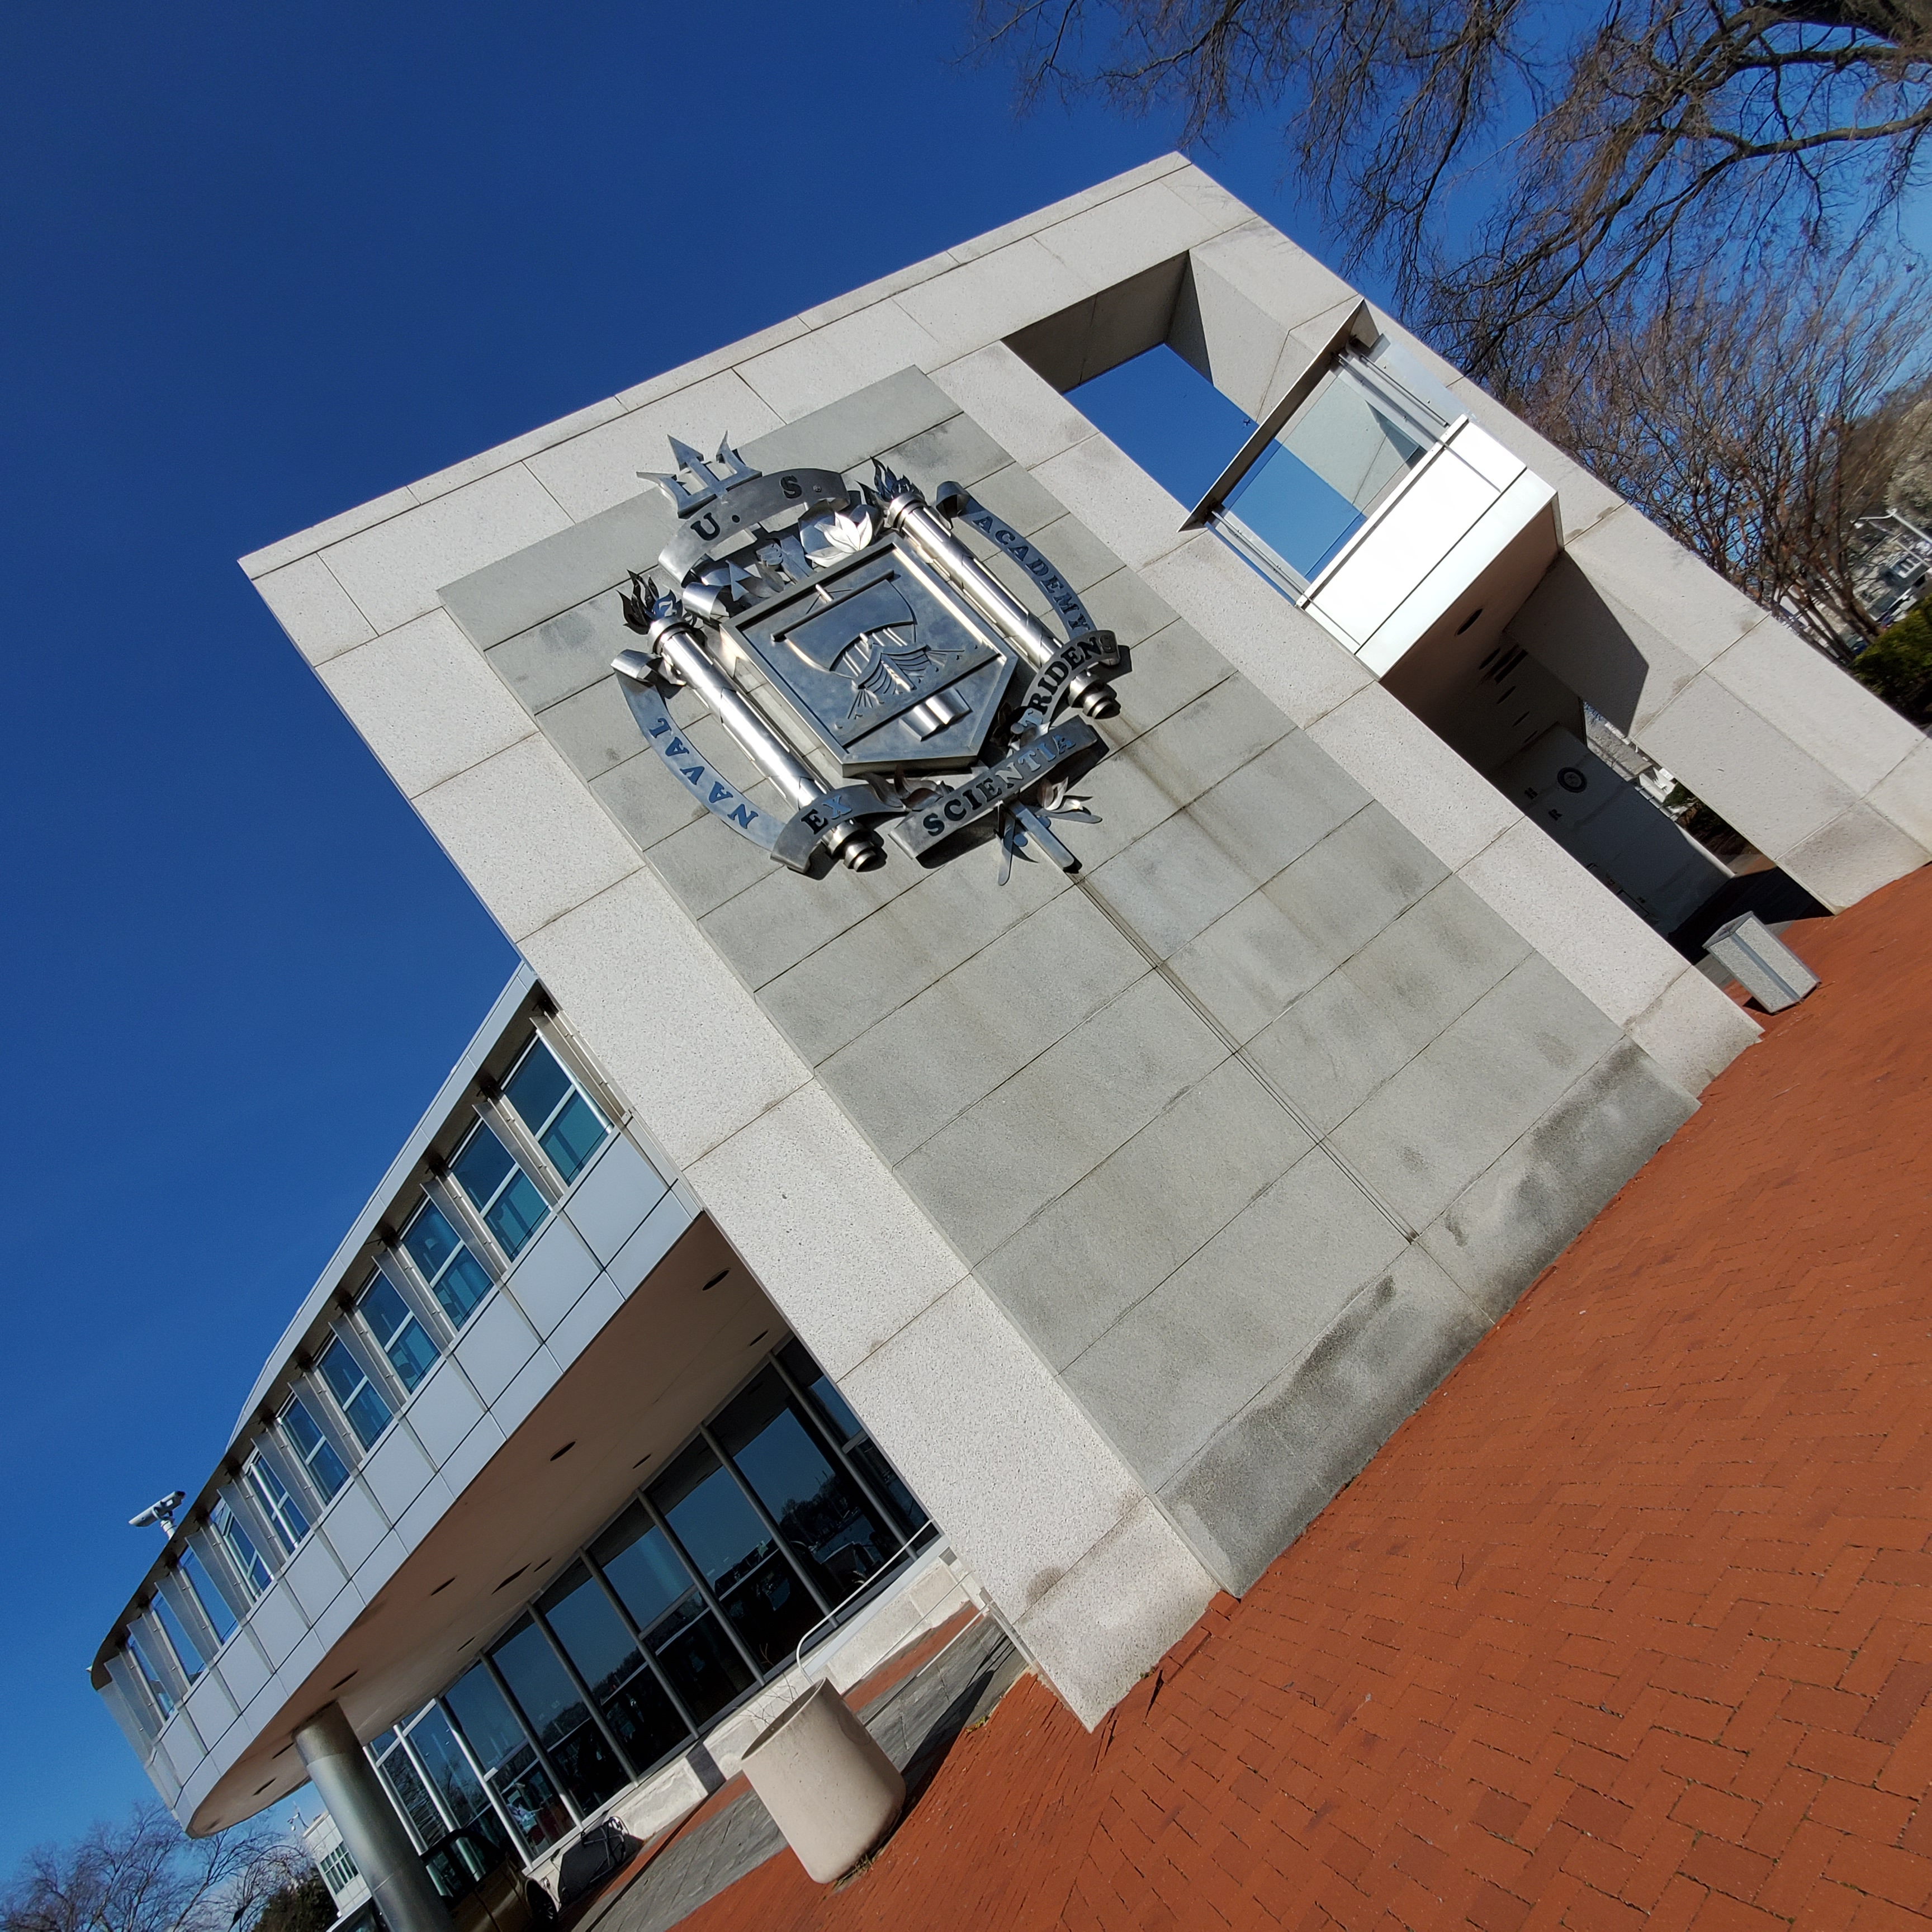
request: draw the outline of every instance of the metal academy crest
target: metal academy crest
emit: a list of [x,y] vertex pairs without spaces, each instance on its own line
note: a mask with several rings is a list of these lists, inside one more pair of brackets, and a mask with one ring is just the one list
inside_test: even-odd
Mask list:
[[[622,604],[626,621],[645,641],[613,661],[634,716],[679,782],[716,817],[796,871],[821,878],[836,861],[860,872],[885,863],[887,839],[923,867],[997,842],[1004,884],[1014,861],[1042,853],[1070,873],[1080,862],[1053,829],[1056,820],[1099,822],[1071,788],[1109,749],[1092,724],[1119,709],[1111,680],[1130,669],[1128,651],[1094,626],[1078,596],[1030,543],[956,484],[945,484],[929,503],[911,484],[875,464],[873,485],[852,488],[832,471],[802,468],[766,475],[748,466],[726,440],[712,459],[673,439],[674,471],[648,476],[676,508],[680,526],[658,559],[666,586],[634,573]],[[778,795],[782,812],[748,798],[718,775],[672,718],[666,699],[680,688],[700,698]],[[1040,588],[1066,634],[1059,638],[982,562],[955,530],[962,521],[1016,561]]]

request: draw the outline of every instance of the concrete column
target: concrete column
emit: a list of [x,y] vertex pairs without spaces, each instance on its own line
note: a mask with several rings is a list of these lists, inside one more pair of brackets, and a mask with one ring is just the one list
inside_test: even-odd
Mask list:
[[449,1916],[410,1840],[406,1831],[338,1704],[330,1703],[296,1730],[294,1738],[304,1765],[369,1888],[390,1932],[448,1932]]

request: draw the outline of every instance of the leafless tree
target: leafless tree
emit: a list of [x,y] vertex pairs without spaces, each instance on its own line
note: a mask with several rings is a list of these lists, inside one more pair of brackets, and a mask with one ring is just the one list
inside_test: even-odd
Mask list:
[[28,1854],[0,1897],[0,1932],[225,1932],[251,1923],[271,1897],[304,1878],[312,1868],[294,1840],[265,1826],[243,1826],[197,1840],[189,1840],[164,1808],[150,1802],[118,1822],[98,1822],[68,1846],[38,1847]]
[[1932,0],[1600,0],[1578,8],[1546,0],[976,0],[980,44],[1016,66],[1022,97],[1096,92],[1127,108],[1178,110],[1183,140],[1203,138],[1248,111],[1281,113],[1297,174],[1356,257],[1378,257],[1394,273],[1396,300],[1453,358],[1507,400],[1532,392],[1582,332],[1603,330],[1718,258],[1784,260],[1796,249],[1818,260],[1880,221],[1916,177],[1932,116]]
[[1527,406],[1540,424],[1595,473],[1761,604],[1782,611],[1814,644],[1844,659],[1879,630],[1862,596],[1856,518],[1886,507],[1912,449],[1922,391],[1907,382],[1932,331],[1932,308],[1916,283],[1803,272],[1786,274],[1740,278],[1712,268],[1674,293],[1662,308],[1609,330],[1594,352],[1546,369]]

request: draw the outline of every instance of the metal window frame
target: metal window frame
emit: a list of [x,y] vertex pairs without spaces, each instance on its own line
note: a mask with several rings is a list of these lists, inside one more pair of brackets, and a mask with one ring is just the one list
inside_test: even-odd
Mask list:
[[[442,1695],[433,1698],[408,1721],[407,1732],[412,1732],[433,1708],[442,1718],[461,1756],[470,1769],[484,1795],[485,1803],[504,1828],[509,1844],[520,1850],[526,1862],[535,1856],[526,1837],[491,1784],[489,1774],[464,1735],[460,1725]],[[432,1778],[429,1780],[447,1815],[452,1815]],[[419,1748],[410,1746],[419,1765],[424,1762]]]
[[[190,1672],[160,1611],[163,1605],[178,1620],[182,1616],[178,1606],[170,1597],[164,1595],[158,1582],[157,1588],[146,1604],[141,1621],[152,1629],[166,1661],[172,1666],[182,1685],[177,1702],[184,1703],[188,1695],[208,1669],[208,1660],[204,1657],[199,1669]],[[192,1630],[184,1629],[183,1636],[192,1642]]]
[[[554,1125],[574,1094],[584,1100],[603,1128],[605,1142],[618,1131],[616,1122],[567,1061],[553,1046],[539,1024],[506,1072],[493,1100],[500,1110],[514,1119],[561,1186],[568,1189],[595,1161],[588,1160],[572,1180],[566,1183],[542,1143],[542,1136]],[[510,1096],[509,1086],[533,1052],[540,1049],[546,1052],[565,1077],[568,1089],[542,1124],[525,1122]]]
[[777,1549],[784,1557],[824,1615],[830,1615],[832,1606],[806,1568],[806,1564],[730,1454],[724,1450],[707,1421],[699,1424],[698,1434],[736,1484],[773,1539]]
[[[299,1384],[290,1390],[276,1416],[277,1426],[324,1512],[354,1480],[354,1461],[344,1457],[329,1431],[314,1414],[310,1401],[304,1399],[311,1393]],[[343,1479],[333,1491],[324,1492],[313,1468],[313,1459],[326,1450],[334,1456],[343,1472]],[[299,1407],[316,1432],[317,1440],[314,1450],[304,1454],[288,1420],[292,1412]]]
[[[176,1564],[176,1573],[182,1577],[184,1594],[193,1598],[204,1622],[214,1636],[214,1654],[218,1654],[241,1628],[252,1604],[239,1610],[222,1589],[216,1564],[210,1563],[210,1552],[202,1547],[203,1541],[217,1541],[211,1526],[206,1529],[193,1531],[184,1539],[182,1552]],[[216,1593],[228,1616],[232,1627],[227,1636],[221,1636],[190,1573],[184,1568],[184,1559],[191,1554],[208,1578],[209,1588]]]
[[[185,1676],[191,1684],[206,1674],[221,1646],[214,1640],[212,1626],[204,1616],[188,1583],[178,1577],[177,1564],[171,1563],[157,1576],[154,1600],[164,1604],[184,1628],[184,1634],[202,1656],[200,1670],[190,1674],[170,1636],[168,1640]],[[167,1634],[165,1625],[161,1626],[164,1636]]]
[[[280,1516],[283,1506],[292,1507],[300,1514],[300,1500],[266,1453],[267,1444],[259,1438],[251,1446],[242,1466],[242,1480],[250,1490],[257,1508],[262,1510],[272,1528],[274,1540],[282,1547],[285,1558],[292,1558],[314,1532],[314,1522],[306,1523],[300,1534],[289,1540],[290,1532]],[[263,1470],[282,1492],[285,1503],[278,1505],[266,1492],[256,1474]]]
[[580,1811],[573,1796],[526,1716],[507,1681],[488,1650],[481,1650],[478,1659],[503,1700],[509,1712],[576,1827],[583,1825],[584,1814]]
[[[450,1186],[441,1176],[431,1175],[424,1180],[422,1190],[423,1198],[406,1222],[396,1244],[434,1298],[436,1285],[456,1265],[459,1252],[467,1252],[476,1260],[489,1280],[490,1286],[458,1324],[438,1300],[436,1306],[454,1334],[460,1333],[506,1277],[509,1264],[488,1232],[475,1217],[460,1186]],[[458,1246],[431,1276],[422,1270],[403,1244],[422,1213],[424,1203],[435,1208],[457,1238]]]
[[[238,1580],[238,1587],[246,1601],[246,1609],[238,1616],[238,1625],[248,1618],[254,1606],[273,1586],[278,1572],[263,1553],[245,1516],[236,1509],[234,1498],[225,1492],[218,1492],[210,1512],[210,1526],[213,1542],[219,1549],[223,1562],[230,1567]],[[244,1538],[256,1560],[266,1574],[266,1580],[257,1586],[251,1572],[229,1543],[227,1533],[230,1523]],[[213,1518],[215,1508],[224,1511],[226,1520],[218,1525]]]
[[611,1749],[620,1767],[626,1772],[627,1782],[636,1783],[641,1774],[634,1764],[628,1751],[605,1716],[590,1688],[568,1655],[537,1600],[533,1600],[530,1606],[530,1617],[584,1703],[590,1721],[595,1724]]
[[773,1351],[770,1363],[804,1416],[808,1429],[830,1448],[838,1465],[843,1467],[861,1494],[874,1510],[880,1514],[885,1526],[898,1528],[904,1539],[916,1536],[919,1527],[898,1524],[896,1509],[878,1494],[848,1452],[852,1444],[862,1440],[873,1447],[869,1432],[862,1425],[860,1431],[844,1443],[837,1442],[828,1418],[821,1418],[821,1412],[780,1360],[781,1351]]
[[[532,1245],[555,1211],[557,1202],[535,1176],[524,1173],[546,1204],[544,1215],[513,1256],[488,1223],[488,1215],[512,1186],[515,1175],[525,1172],[515,1150],[496,1131],[481,1096],[472,1096],[471,1105],[475,1119],[470,1130],[463,1136],[449,1159],[448,1175],[441,1178],[451,1192],[461,1195],[503,1258],[507,1268]],[[481,1132],[489,1132],[508,1159],[509,1166],[484,1203],[477,1204],[470,1196],[466,1186],[454,1177],[454,1164]],[[554,1173],[544,1178],[556,1185]]]
[[178,1712],[185,1691],[178,1694],[142,1647],[142,1626],[148,1620],[145,1610],[140,1616],[130,1622],[122,1646],[134,1663],[135,1675],[158,1718],[158,1728],[164,1728]]
[[[405,1271],[410,1267],[392,1244],[386,1244],[361,1286],[353,1292],[350,1311],[367,1337],[376,1356],[383,1360],[400,1387],[403,1378],[388,1352],[389,1346],[413,1321],[431,1347],[433,1361],[415,1386],[420,1388],[446,1353],[448,1345],[425,1321],[416,1298],[419,1290]],[[379,1282],[395,1294],[404,1310],[405,1321],[394,1330],[387,1342],[377,1333],[374,1320],[365,1311],[365,1300]],[[452,1341],[455,1330],[432,1294],[428,1298],[439,1322],[448,1330]],[[394,1268],[384,1264],[396,1256],[403,1264]],[[403,1396],[406,1402],[416,1391],[405,1386]]]
[[[587,1546],[580,1556],[590,1575],[630,1636],[644,1662],[694,1742],[702,1741],[702,1730],[647,1642],[646,1632],[639,1628]],[[682,1594],[667,1610],[684,1600]]]
[[[330,1323],[327,1339],[316,1355],[313,1378],[321,1385],[358,1446],[358,1462],[371,1453],[393,1426],[401,1407],[362,1358],[359,1348],[352,1345],[358,1339],[340,1322]],[[350,1412],[348,1405],[357,1398],[365,1388],[375,1393],[388,1413],[374,1438],[364,1443]],[[346,1397],[338,1392],[322,1366],[332,1349],[339,1347],[360,1372],[362,1382]],[[388,1368],[386,1357],[382,1358],[384,1369]]]

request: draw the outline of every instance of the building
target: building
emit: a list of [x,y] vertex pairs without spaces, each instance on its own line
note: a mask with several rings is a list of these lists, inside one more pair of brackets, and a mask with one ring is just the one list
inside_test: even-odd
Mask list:
[[[1923,738],[1188,163],[1169,156],[260,553],[244,566],[285,628],[527,962],[249,1392],[232,1448],[102,1646],[94,1680],[189,1828],[226,1825],[312,1778],[397,1932],[436,1923],[421,1854],[468,1830],[538,1870],[603,1807],[647,1826],[704,1791],[818,1653],[850,1672],[971,1598],[999,1615],[1059,1695],[1092,1724],[1223,1588],[1243,1591],[1681,1121],[1756,1028],[1664,935],[1731,880],[1586,741],[1586,704],[1828,907],[1847,906],[1932,851],[1932,753]],[[1130,357],[1172,349],[1256,422],[1204,501],[1179,505],[1083,416],[1069,392]],[[689,1512],[709,1496],[741,1530],[716,1544]],[[773,1428],[794,1445],[784,1471],[754,1467]]]

